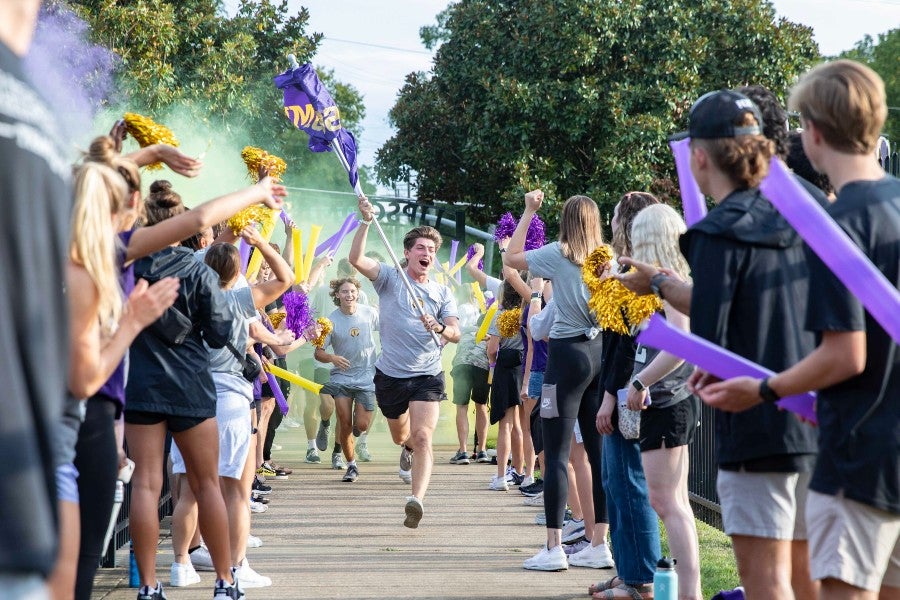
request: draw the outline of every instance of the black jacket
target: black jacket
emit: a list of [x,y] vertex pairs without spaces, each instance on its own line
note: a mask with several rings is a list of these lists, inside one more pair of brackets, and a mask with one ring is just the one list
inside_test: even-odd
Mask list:
[[[681,249],[692,270],[693,288],[690,315],[692,332],[776,372],[780,372],[798,362],[815,348],[815,337],[804,329],[808,283],[808,270],[801,238],[759,191],[752,189],[732,193],[681,237]],[[741,413],[716,412],[717,451],[720,466],[786,455],[811,454],[817,452],[814,428],[802,423],[794,414],[764,403]],[[794,470],[775,467],[761,470]]]
[[[171,247],[135,262],[135,280],[143,278],[152,283],[170,275],[180,279],[179,295],[174,305],[159,321],[143,331],[132,344],[130,352],[130,367],[126,392],[126,410],[151,412],[188,417],[210,418],[215,416],[216,393],[210,369],[209,354],[203,342],[212,348],[223,348],[229,339],[234,317],[220,288],[218,275],[203,263],[196,260],[191,250],[183,247]],[[188,320],[185,330],[176,331],[178,320]]]

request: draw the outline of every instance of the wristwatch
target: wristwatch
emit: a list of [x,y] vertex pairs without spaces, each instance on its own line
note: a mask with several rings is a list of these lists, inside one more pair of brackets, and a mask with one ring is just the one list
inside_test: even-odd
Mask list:
[[634,378],[631,383],[634,388],[639,392],[643,391],[647,388],[646,387],[638,378]]
[[542,292],[533,291],[530,297],[532,301],[535,300],[540,300],[542,296]]
[[504,253],[508,250],[505,248],[501,248],[503,247],[499,248],[499,253]]
[[759,387],[759,395],[765,403],[775,403],[782,398],[769,386],[769,378],[766,378],[761,381]]
[[651,277],[649,282],[649,286],[653,294],[654,294],[662,300],[664,300],[664,296],[661,289],[662,284],[669,278],[663,273],[661,272],[656,274]]

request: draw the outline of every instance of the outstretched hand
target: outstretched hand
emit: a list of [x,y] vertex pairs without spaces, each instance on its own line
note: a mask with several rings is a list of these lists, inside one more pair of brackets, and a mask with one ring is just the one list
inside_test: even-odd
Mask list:
[[266,243],[259,231],[258,231],[253,223],[245,227],[241,232],[241,238],[249,245],[255,247],[259,247],[263,244]]
[[180,284],[180,279],[173,277],[167,277],[151,285],[144,279],[140,279],[129,296],[126,305],[126,314],[132,317],[141,329],[147,327],[159,318],[165,310],[172,306],[177,298]]
[[262,202],[269,208],[274,209],[282,209],[284,205],[284,199],[287,195],[287,191],[284,186],[274,181],[265,169],[261,168],[259,181],[256,185],[263,190],[263,198]]
[[627,272],[615,275],[616,279],[621,282],[623,286],[638,295],[644,295],[652,293],[650,286],[650,279],[655,275],[660,273],[660,269],[648,263],[641,262],[628,257],[620,257],[619,260],[620,265],[631,267]]
[[203,164],[201,160],[186,155],[176,148],[167,144],[159,144],[159,159],[175,172],[190,178],[195,177],[200,174]]
[[120,119],[115,122],[108,135],[113,141],[114,148],[117,153],[121,153],[123,140],[127,137],[127,128],[124,119]]

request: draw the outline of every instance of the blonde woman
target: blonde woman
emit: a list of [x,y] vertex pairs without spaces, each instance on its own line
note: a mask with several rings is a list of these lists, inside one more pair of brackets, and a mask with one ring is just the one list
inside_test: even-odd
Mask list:
[[573,196],[563,205],[559,228],[559,240],[538,249],[525,251],[524,246],[528,225],[541,206],[544,194],[537,190],[525,194],[525,209],[503,257],[504,264],[518,270],[528,270],[532,276],[552,278],[557,311],[550,333],[549,356],[545,374],[541,406],[545,460],[544,471],[544,500],[547,523],[547,544],[539,553],[525,561],[524,568],[536,570],[564,570],[569,567],[561,542],[568,483],[567,466],[575,420],[579,422],[586,451],[595,474],[593,484],[595,517],[602,530],[599,540],[606,537],[602,524],[608,523],[606,499],[601,486],[601,438],[594,422],[600,404],[601,392],[600,371],[601,339],[595,322],[587,307],[588,293],[581,274],[581,266],[589,254],[603,243],[599,211],[595,202],[586,196]]
[[[74,598],[78,568],[81,537],[80,496],[76,478],[94,478],[105,465],[98,460],[74,466],[82,416],[87,410],[85,398],[92,396],[113,373],[138,333],[158,318],[177,296],[178,280],[166,277],[149,287],[145,281],[139,282],[124,303],[121,285],[116,230],[128,191],[124,180],[115,170],[101,164],[86,162],[76,170],[74,181],[75,190],[66,276],[70,318],[70,356],[66,410],[58,439],[60,451],[57,474],[60,520],[60,551],[49,583],[54,599]],[[99,435],[90,440],[95,447],[115,446],[115,434],[111,427],[98,429]],[[85,418],[90,419],[87,429],[101,417],[90,411]],[[99,508],[89,502],[91,512]]]
[[[628,405],[631,410],[642,410],[640,438],[641,459],[649,493],[650,503],[665,525],[672,555],[676,558],[679,587],[678,597],[683,600],[701,599],[698,545],[696,527],[688,496],[687,479],[689,469],[688,450],[698,424],[699,414],[699,401],[686,387],[693,367],[670,354],[638,344],[632,380],[641,384],[628,386]],[[675,210],[663,204],[655,204],[642,209],[634,219],[631,228],[632,257],[636,260],[656,265],[689,282],[689,268],[678,247],[679,236],[686,231],[685,223]],[[689,318],[664,301],[664,313],[667,320],[680,329],[689,331]],[[649,394],[652,403],[645,407],[644,402]]]

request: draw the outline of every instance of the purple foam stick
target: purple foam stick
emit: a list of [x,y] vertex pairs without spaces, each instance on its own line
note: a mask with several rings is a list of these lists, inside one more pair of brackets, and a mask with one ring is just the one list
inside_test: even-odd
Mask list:
[[[672,326],[661,316],[654,314],[637,337],[637,342],[670,353],[724,380],[742,376],[761,378],[772,376],[774,372],[732,352],[722,348],[700,337]],[[816,396],[812,392],[783,398],[777,402],[779,407],[797,414],[808,421],[817,422],[815,407]]]
[[278,383],[275,378],[271,373],[267,372],[266,375],[268,383],[273,394],[277,404],[283,415],[287,414],[289,410],[289,406]]
[[706,201],[690,169],[690,137],[682,140],[668,142],[674,156],[678,178],[685,221],[688,227],[701,220],[707,213]]
[[896,342],[900,344],[900,292],[869,260],[860,249],[797,181],[781,160],[772,158],[769,174],[760,185],[760,189],[825,264],[863,305],[873,317]]
[[287,213],[282,209],[280,216],[281,220],[285,225],[290,226],[291,226],[291,220]]
[[[457,261],[457,254],[459,245],[459,241],[454,239],[451,242],[450,258],[449,263],[451,267],[455,265]],[[457,270],[455,275],[457,283],[461,283],[461,270]]]
[[336,250],[335,241],[339,245],[343,238],[349,230],[351,223],[356,223],[353,219],[356,213],[350,213],[345,219],[338,231],[316,247],[315,254],[317,257],[327,252]]
[[357,221],[352,221],[349,226],[341,234],[334,242],[331,247],[329,251],[332,256],[336,254],[338,250],[344,239],[352,232],[356,229],[359,225]]
[[239,250],[241,265],[241,273],[246,274],[247,269],[249,262],[251,252],[251,248],[242,238],[239,242]]

